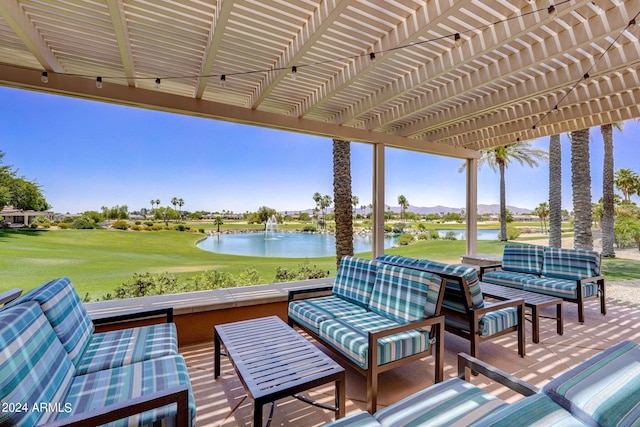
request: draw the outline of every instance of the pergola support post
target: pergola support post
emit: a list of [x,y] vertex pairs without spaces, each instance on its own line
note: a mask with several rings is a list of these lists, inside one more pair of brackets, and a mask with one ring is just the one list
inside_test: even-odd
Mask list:
[[466,254],[477,254],[477,204],[478,182],[478,159],[473,158],[467,159],[466,170]]
[[372,203],[373,207],[372,218],[372,239],[373,241],[372,254],[374,258],[384,253],[384,213],[385,202],[384,198],[385,176],[385,145],[382,143],[373,144],[373,180]]

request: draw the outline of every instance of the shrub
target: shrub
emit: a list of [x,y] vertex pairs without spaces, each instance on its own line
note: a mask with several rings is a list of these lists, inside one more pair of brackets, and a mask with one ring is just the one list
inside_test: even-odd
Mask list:
[[210,270],[192,277],[186,287],[188,291],[207,290],[226,288],[237,286],[237,281],[229,272],[222,272],[215,270]]
[[152,295],[160,295],[170,293],[179,292],[179,289],[176,277],[168,273],[152,274],[148,272],[141,274],[134,273],[133,279],[116,288],[113,294],[107,294],[101,299],[121,299],[147,296]]
[[154,225],[154,222],[152,221],[145,221],[144,224],[145,225],[150,227]]
[[115,229],[126,230],[129,228],[127,221],[119,220],[115,221],[114,221],[111,226]]
[[410,234],[404,234],[400,235],[397,241],[398,244],[401,245],[407,245],[413,242],[414,240],[414,236]]
[[316,227],[311,225],[306,225],[308,226],[303,227],[303,232],[309,232],[313,233],[317,231]]
[[239,285],[255,285],[260,284],[265,282],[254,267],[249,267],[241,272],[238,277],[237,281]]
[[203,234],[205,233],[205,229],[204,228],[200,228],[199,227],[198,232]]
[[142,226],[137,224],[130,227],[131,230],[136,231],[143,231],[145,228]]
[[285,267],[277,267],[274,282],[287,282],[291,281],[312,279],[328,277],[330,272],[321,270],[316,266],[311,266],[307,261],[303,264],[299,264],[297,269],[291,270]]
[[393,229],[393,227],[389,224],[384,224],[384,232],[387,233],[391,233]]
[[399,234],[403,233],[405,228],[406,228],[406,224],[404,223],[395,223],[392,228],[393,233]]
[[72,225],[71,223],[71,228],[78,229],[91,229],[100,228],[94,220],[87,216],[82,216],[73,220]]
[[70,227],[68,223],[64,222],[58,222],[57,225],[58,228],[63,229],[68,229]]
[[[520,236],[521,232],[517,227],[508,224],[507,227],[507,240],[514,240],[518,238]],[[498,234],[498,240],[502,240],[501,233],[500,231]]]
[[183,224],[179,224],[174,227],[176,229],[174,230],[181,231],[185,231],[185,226]]
[[422,233],[417,236],[418,240],[430,240],[430,235],[427,233]]
[[453,231],[448,231],[443,238],[443,239],[448,240],[457,240],[456,233]]

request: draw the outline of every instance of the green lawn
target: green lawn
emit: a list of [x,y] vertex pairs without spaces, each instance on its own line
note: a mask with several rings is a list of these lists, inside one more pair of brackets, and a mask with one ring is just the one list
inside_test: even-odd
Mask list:
[[[30,231],[0,231],[0,269],[3,273],[0,292],[16,287],[27,290],[53,278],[67,276],[71,278],[81,295],[89,293],[93,300],[98,298],[130,279],[134,273],[151,272],[155,273],[168,272],[181,276],[190,276],[203,271],[215,269],[236,274],[249,267],[255,268],[266,283],[274,280],[276,268],[280,266],[294,268],[307,260],[303,258],[280,258],[248,257],[213,253],[198,249],[194,244],[205,235],[193,233],[171,231],[139,232],[108,230],[72,230]],[[438,240],[434,241],[419,241],[411,245],[388,249],[387,253],[458,263],[465,250],[465,241]],[[610,260],[606,259],[603,266],[604,274],[611,280],[640,278],[640,262],[616,259]],[[478,253],[501,254],[503,244],[496,241],[478,241]],[[335,274],[335,257],[308,259],[311,264]],[[370,257],[371,253],[358,254],[364,257]]]

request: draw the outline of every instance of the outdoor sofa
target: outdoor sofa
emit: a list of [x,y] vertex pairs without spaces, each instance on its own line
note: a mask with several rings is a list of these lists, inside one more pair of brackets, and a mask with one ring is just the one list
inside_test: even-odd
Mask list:
[[578,307],[578,319],[580,323],[584,323],[584,300],[599,298],[602,315],[606,314],[605,295],[605,277],[601,275],[601,256],[598,252],[589,250],[560,248],[554,248],[536,245],[523,245],[509,244],[504,246],[502,263],[495,265],[480,266],[480,281],[558,297],[568,302],[576,303]]
[[[168,322],[95,334],[95,327],[70,280],[65,277],[48,282],[18,298],[0,309],[0,399],[5,409],[0,414],[0,425],[32,426],[37,425],[96,425],[117,420],[113,425],[135,425],[144,426],[159,423],[166,425],[191,426],[195,419],[195,403],[184,359],[177,351],[177,336],[175,325],[171,323],[172,309],[165,310]],[[159,313],[155,310],[137,315],[145,317]]]
[[[459,376],[431,386],[375,413],[359,412],[325,425],[327,427],[374,427],[427,426],[431,427],[468,426],[473,427],[496,426],[513,427],[536,426],[540,427],[559,426],[626,426],[637,425],[640,420],[640,346],[634,342],[624,341],[594,356],[547,383],[540,391],[536,387],[465,354],[459,354],[458,359]],[[469,383],[470,372],[477,372],[523,395],[523,399],[510,404]]]
[[[345,362],[367,378],[367,410],[372,413],[376,410],[377,402],[378,375],[382,372],[429,355],[435,355],[435,383],[443,380],[444,355],[443,332],[444,320],[440,313],[442,301],[442,279],[432,273],[379,263],[376,261],[347,256],[341,260],[334,285],[327,287],[289,291],[288,319],[290,325],[299,327],[332,350]],[[329,296],[318,296],[319,292],[331,292]]]
[[515,299],[498,302],[485,302],[483,297],[477,272],[475,268],[462,264],[447,264],[430,260],[383,254],[375,259],[379,262],[392,265],[399,265],[409,268],[433,273],[442,277],[445,284],[445,289],[442,306],[442,313],[445,317],[445,330],[469,340],[471,357],[479,357],[479,349],[480,343],[510,333],[517,333],[518,339],[518,354],[522,357],[526,356],[525,321],[524,299]]

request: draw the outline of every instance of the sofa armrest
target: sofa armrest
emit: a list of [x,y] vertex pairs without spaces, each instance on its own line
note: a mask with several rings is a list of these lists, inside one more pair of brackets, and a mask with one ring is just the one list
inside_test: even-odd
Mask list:
[[524,381],[478,359],[463,353],[458,353],[458,376],[469,383],[472,372],[481,374],[488,378],[501,384],[525,396],[530,396],[539,392],[538,388]]
[[482,275],[483,275],[485,271],[493,271],[497,270],[502,269],[502,263],[496,263],[498,264],[482,265],[480,267],[479,276],[481,281],[482,279]]
[[377,343],[379,339],[398,333],[422,328],[436,326],[437,329],[435,333],[436,339],[442,342],[445,324],[444,319],[445,319],[444,315],[439,315],[416,321],[410,322],[387,328],[374,332],[368,332],[368,340],[370,356],[370,359],[375,358],[377,364]]
[[44,425],[48,427],[100,425],[111,422],[173,403],[177,403],[176,426],[181,427],[187,427],[190,425],[188,404],[189,396],[188,392],[189,388],[188,385],[182,385],[173,388],[139,397],[123,403],[114,404],[83,413],[79,413]]
[[505,301],[485,303],[484,307],[476,309],[472,308],[471,310],[473,313],[476,320],[483,315],[487,313],[505,308],[522,306],[523,311],[524,309],[524,299],[519,298],[517,299],[505,300]]
[[0,293],[0,306],[8,303],[14,300],[19,297],[22,293],[22,289],[18,288],[14,288],[7,291]]
[[101,325],[117,323],[162,316],[166,316],[166,323],[173,323],[173,306],[164,308],[128,313],[124,314],[100,317],[92,318],[93,325]]
[[325,286],[310,288],[291,290],[288,293],[288,302],[295,300],[297,296],[308,294],[331,294],[333,290],[333,285],[329,286]]
[[604,287],[605,277],[605,276],[600,275],[598,276],[597,276],[581,279],[577,281],[578,283],[579,284],[595,282],[600,284]]

